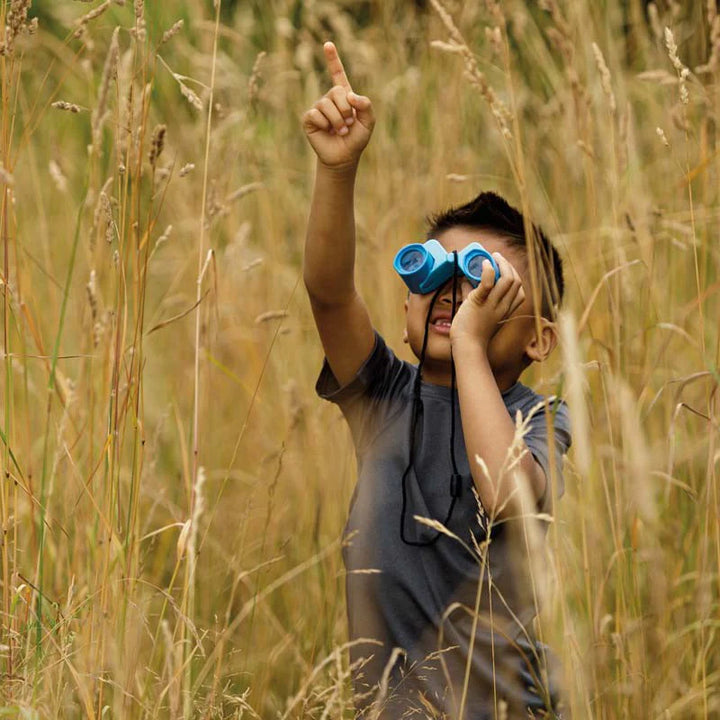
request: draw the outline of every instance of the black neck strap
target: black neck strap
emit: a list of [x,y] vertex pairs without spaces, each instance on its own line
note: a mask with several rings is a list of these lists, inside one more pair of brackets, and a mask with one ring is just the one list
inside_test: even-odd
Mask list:
[[[407,539],[405,528],[405,519],[407,508],[407,484],[410,473],[414,466],[417,423],[423,411],[421,394],[422,374],[427,347],[430,322],[434,306],[445,286],[441,286],[432,297],[425,321],[424,336],[417,372],[413,387],[413,396],[410,420],[409,449],[409,461],[402,477],[402,506],[400,522],[400,535],[403,542],[408,545],[423,547],[433,545],[442,534],[439,530],[428,540],[419,541]],[[455,415],[456,375],[451,349],[451,416],[450,455],[452,470],[450,478],[450,490],[451,500],[447,514],[442,524],[446,527],[452,515],[457,499],[461,495],[462,482],[455,458],[455,444],[456,420]],[[454,319],[457,307],[458,274],[458,259],[457,252],[453,251],[454,268],[452,290],[451,322]]]

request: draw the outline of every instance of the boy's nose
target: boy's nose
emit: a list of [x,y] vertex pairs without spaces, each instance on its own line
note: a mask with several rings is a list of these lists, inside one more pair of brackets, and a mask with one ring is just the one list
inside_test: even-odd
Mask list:
[[[456,282],[456,304],[459,306],[462,302],[472,290],[473,288],[469,280],[463,275],[458,275]],[[441,293],[440,301],[448,304],[452,304],[453,286],[453,277],[446,282]]]

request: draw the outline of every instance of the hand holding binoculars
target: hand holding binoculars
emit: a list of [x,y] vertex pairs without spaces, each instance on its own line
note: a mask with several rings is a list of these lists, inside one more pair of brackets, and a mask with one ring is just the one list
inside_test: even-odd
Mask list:
[[479,243],[474,242],[457,252],[449,252],[435,239],[431,239],[422,244],[414,243],[405,246],[399,250],[394,259],[393,266],[405,283],[411,292],[423,294],[432,292],[447,282],[455,273],[455,254],[457,254],[457,268],[470,282],[473,287],[477,287],[481,280],[483,261],[488,260],[491,264],[495,273],[495,281],[501,276],[497,263],[490,253]]

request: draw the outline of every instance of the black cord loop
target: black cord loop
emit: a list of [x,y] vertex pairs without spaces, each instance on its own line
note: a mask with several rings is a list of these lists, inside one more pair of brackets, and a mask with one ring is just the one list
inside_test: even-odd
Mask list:
[[[414,466],[417,422],[423,413],[421,393],[422,373],[427,347],[429,326],[433,308],[444,288],[444,284],[435,293],[431,300],[425,322],[423,343],[413,387],[413,398],[410,418],[409,439],[409,461],[402,477],[402,506],[400,522],[400,535],[403,542],[411,546],[425,547],[433,545],[443,534],[438,530],[433,537],[425,541],[414,541],[407,538],[405,532],[405,517],[407,509],[407,479]],[[462,495],[462,477],[458,470],[455,455],[455,434],[456,430],[455,407],[456,375],[451,348],[451,416],[450,457],[452,468],[450,479],[450,490],[451,500],[447,515],[442,524],[447,527],[453,513],[457,499]],[[458,252],[453,250],[454,271],[453,275],[451,321],[455,316],[457,306]]]

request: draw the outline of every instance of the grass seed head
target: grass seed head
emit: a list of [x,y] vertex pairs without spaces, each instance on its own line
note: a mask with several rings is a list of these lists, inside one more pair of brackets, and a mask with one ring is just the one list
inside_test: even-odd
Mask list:
[[74,33],[74,38],[80,38],[84,35],[87,25],[93,20],[101,15],[110,7],[111,1],[109,0],[105,0],[101,4],[94,8],[76,21],[76,25],[77,27]]
[[146,29],[146,23],[144,15],[144,0],[134,0],[135,27],[133,33],[138,41],[139,42],[144,42],[147,36]]
[[106,57],[99,89],[97,104],[93,112],[91,125],[92,129],[93,145],[93,150],[98,151],[100,146],[101,131],[107,117],[107,105],[110,83],[116,78],[119,53],[119,32],[120,28],[116,27],[113,33],[108,52]]
[[154,128],[152,135],[151,145],[149,153],[149,159],[150,165],[154,168],[159,157],[163,152],[166,132],[166,125],[160,124]]
[[611,75],[602,52],[598,45],[593,42],[592,48],[598,70],[600,74],[602,88],[608,100],[611,113],[615,114],[616,110],[616,102],[614,93],[612,88]]
[[491,111],[497,122],[501,133],[505,139],[510,139],[512,135],[510,128],[512,124],[512,114],[499,98],[494,90],[489,84],[484,74],[479,68],[477,59],[466,43],[462,34],[455,24],[449,12],[439,0],[431,0],[431,3],[445,26],[450,36],[451,42],[443,45],[433,44],[433,46],[444,51],[450,48],[453,53],[459,54],[462,58],[465,66],[464,75],[470,84],[477,88],[490,107]]
[[682,105],[689,105],[689,95],[686,82],[690,76],[689,69],[683,64],[678,55],[678,49],[674,39],[674,36],[670,28],[665,27],[665,42],[669,57],[678,74],[679,84],[679,92]]
[[183,525],[176,544],[176,552],[178,560],[181,560],[185,555],[187,548],[190,531],[191,520],[187,519]]
[[52,107],[59,110],[66,111],[76,114],[81,111],[81,107],[76,104],[64,101],[57,101],[52,103]]
[[180,86],[181,93],[194,108],[199,111],[202,111],[204,106],[202,101],[197,94],[180,80],[179,76],[175,76]]
[[173,227],[172,225],[168,225],[165,229],[163,233],[158,239],[153,249],[153,255],[159,247],[166,243],[172,233]]
[[502,56],[503,52],[503,48],[502,33],[500,27],[497,26],[493,28],[487,27],[486,26],[485,31],[486,38],[490,45],[493,55],[498,58]]
[[167,30],[163,34],[160,42],[158,48],[168,42],[176,35],[180,32],[184,25],[184,19],[179,19]]
[[665,27],[664,34],[666,47],[668,52],[669,57],[673,65],[679,74],[683,70],[684,66],[677,54],[678,49],[674,37],[673,33],[669,27]]
[[109,196],[103,191],[100,196],[100,199],[105,227],[105,239],[108,244],[111,244],[114,238],[112,206]]
[[5,40],[0,45],[0,55],[9,55],[13,53],[16,39],[22,32],[34,33],[37,29],[37,18],[35,18],[28,23],[27,16],[31,4],[31,0],[12,0],[6,15]]
[[13,174],[8,171],[0,161],[0,183],[5,185],[11,187],[15,184],[15,180]]
[[104,327],[104,323],[100,313],[95,269],[92,269],[89,280],[86,286],[86,290],[91,311],[91,319],[93,331],[93,347],[96,348],[99,346]]
[[67,192],[67,179],[58,162],[54,159],[49,161],[48,170],[57,188],[61,192]]
[[261,51],[256,57],[248,83],[248,102],[251,104],[257,100],[262,79],[261,70],[261,66],[266,56],[266,51]]

